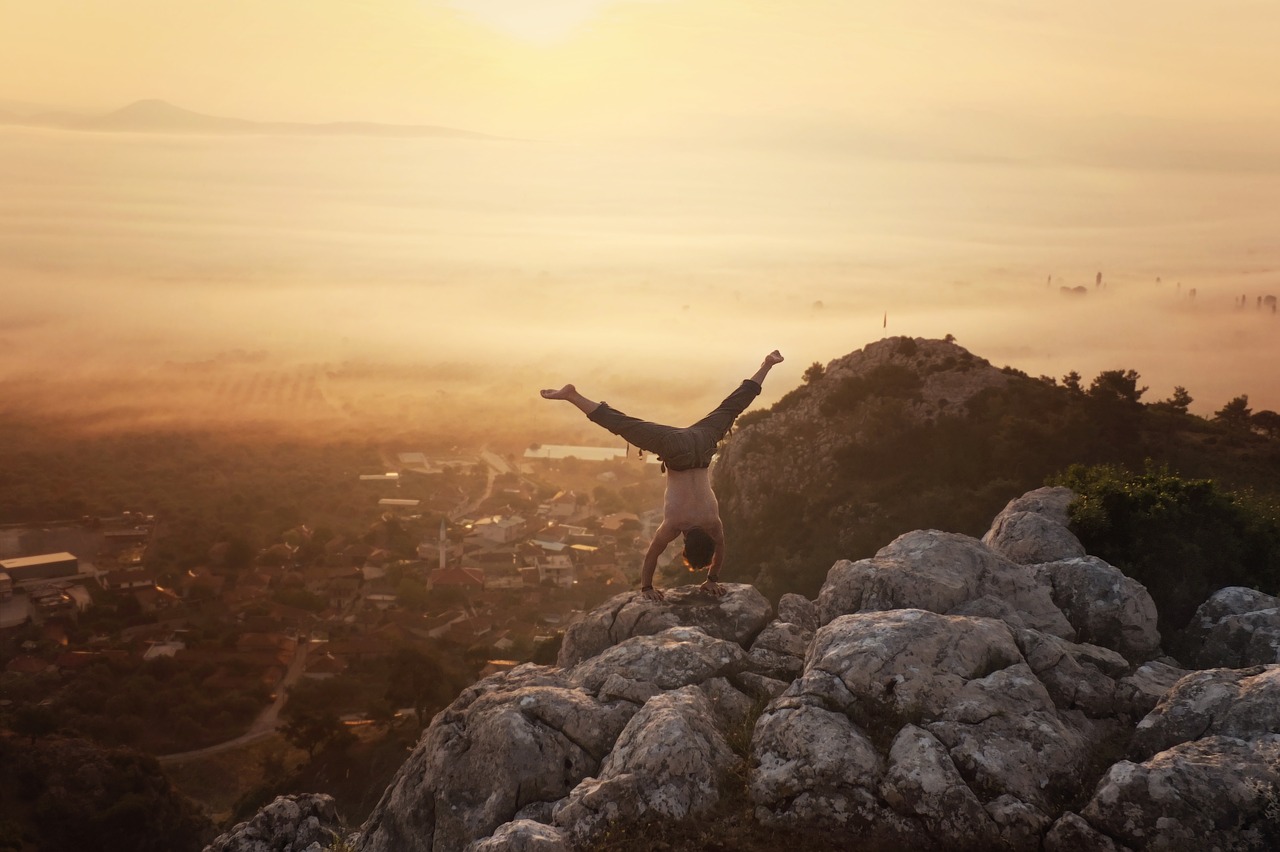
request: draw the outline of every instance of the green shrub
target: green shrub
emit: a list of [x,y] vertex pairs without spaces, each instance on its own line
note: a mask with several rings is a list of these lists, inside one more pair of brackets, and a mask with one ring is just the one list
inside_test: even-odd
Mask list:
[[1075,490],[1079,496],[1071,508],[1071,527],[1090,553],[1104,559],[1146,586],[1159,610],[1159,628],[1167,641],[1187,624],[1198,606],[1214,591],[1229,585],[1249,586],[1274,594],[1280,575],[1280,515],[1274,502],[1249,493],[1227,491],[1209,479],[1186,479],[1150,462],[1140,474],[1110,464],[1090,467],[1073,466],[1054,480]]

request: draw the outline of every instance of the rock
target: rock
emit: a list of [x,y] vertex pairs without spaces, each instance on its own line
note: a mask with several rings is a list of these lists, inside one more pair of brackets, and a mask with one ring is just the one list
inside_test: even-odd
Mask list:
[[[477,682],[435,717],[362,828],[361,852],[425,852],[442,849],[459,849],[488,835],[533,804],[558,802],[584,778],[595,773],[638,706],[626,701],[600,701],[570,682],[560,670],[527,664]],[[495,773],[501,773],[502,783],[494,784]]]
[[1017,644],[1028,665],[1047,690],[1057,707],[1064,710],[1079,709],[1091,718],[1105,718],[1115,714],[1117,684],[1114,677],[1127,671],[1127,665],[1122,657],[1105,649],[1072,643],[1037,631],[1021,630],[1015,632]]
[[736,759],[724,738],[713,722],[714,714],[704,694],[695,687],[684,687],[651,699],[628,723],[596,778],[585,778],[555,810],[553,823],[573,837],[578,845],[586,844],[615,821],[634,822],[642,818],[681,819],[709,810],[720,798],[720,779]]
[[606,683],[619,684],[629,681],[652,693],[700,684],[710,679],[732,675],[746,667],[747,656],[740,646],[731,641],[714,638],[696,627],[673,627],[654,635],[636,636],[611,647],[575,666],[567,674],[570,683],[597,694]]
[[1045,487],[1027,493],[1010,501],[996,517],[982,541],[996,553],[1015,563],[1028,565],[1085,556],[1084,547],[1068,528],[1070,503],[1076,498],[1074,492],[1064,487]]
[[1221,669],[1194,672],[1180,679],[1151,712],[1138,723],[1132,746],[1135,754],[1149,756],[1183,743],[1209,736],[1222,736],[1250,741],[1280,732],[1280,665],[1239,670]]
[[755,710],[758,700],[740,690],[724,678],[712,678],[702,683],[700,687],[716,715],[717,723],[721,730],[727,730],[743,724]]
[[846,613],[912,608],[945,614],[985,597],[999,602],[1018,615],[1019,625],[1073,640],[1075,631],[1051,598],[1050,589],[1033,571],[1002,558],[971,537],[931,530],[906,533],[878,552],[874,558],[851,562],[842,559],[832,567],[818,597],[819,622],[823,625]]
[[[760,716],[752,744],[758,764],[752,775],[752,798],[762,819],[772,822],[809,821],[876,831],[889,843],[918,843],[942,817],[942,802],[977,802],[987,812],[984,818],[971,809],[950,817],[985,827],[982,838],[1036,836],[1047,827],[1052,798],[1079,792],[1080,778],[1090,752],[1089,725],[1080,715],[1062,714],[1024,659],[1009,627],[996,620],[940,615],[918,609],[842,615],[820,629],[813,640],[803,675]],[[922,776],[913,782],[905,768],[913,763],[930,766],[927,790]],[[900,771],[891,778],[881,769],[887,756],[891,766],[896,745]],[[959,778],[966,789],[943,790]],[[930,741],[940,742],[941,751],[931,750]]]
[[815,603],[800,595],[792,593],[786,593],[779,599],[777,621],[794,624],[803,629],[812,632],[818,628],[818,612]]
[[1092,828],[1134,849],[1170,849],[1273,850],[1280,841],[1280,820],[1276,820],[1277,796],[1280,791],[1280,736],[1270,735],[1252,742],[1217,736],[1180,744],[1140,764],[1122,761],[1111,767],[1081,814]]
[[1051,585],[1053,602],[1065,615],[1076,632],[1078,641],[1110,648],[1137,664],[1159,655],[1161,638],[1157,628],[1157,611],[1153,600],[1145,587],[1101,559],[1085,556],[1036,565],[1033,569]]
[[890,750],[887,770],[880,788],[880,794],[887,804],[900,814],[919,818],[928,836],[954,838],[954,849],[990,849],[996,842],[998,828],[979,800],[967,786],[943,745],[928,731],[909,724],[901,729]]
[[1096,830],[1077,814],[1068,811],[1057,821],[1045,836],[1043,848],[1045,852],[1132,852],[1128,848],[1120,846],[1110,838]]
[[712,637],[734,642],[745,649],[770,620],[773,608],[755,587],[741,584],[723,584],[729,593],[719,599],[695,586],[679,587],[665,591],[665,600],[661,602],[648,601],[635,592],[626,592],[614,597],[566,630],[556,665],[567,668],[596,655],[608,648],[634,636],[651,635],[676,626],[695,625]]
[[750,666],[759,674],[789,681],[798,675],[802,669],[808,645],[812,638],[813,632],[793,623],[774,621],[758,635],[752,645],[748,655]]
[[1070,521],[1069,508],[1077,495],[1071,489],[1061,486],[1054,486],[1035,489],[1011,500],[997,516],[997,520],[1002,516],[1023,513],[1033,513],[1038,514],[1053,522],[1063,526],[1068,526]]
[[1085,548],[1066,526],[1041,514],[1033,512],[1019,512],[1009,513],[1007,511],[998,516],[990,529],[981,540],[997,554],[1018,564],[1029,565],[1085,556]]
[[302,794],[278,797],[247,821],[238,824],[228,832],[218,836],[203,852],[304,852],[315,843],[325,848],[341,836],[334,798],[320,794]]
[[1130,675],[1123,678],[1118,682],[1116,697],[1118,711],[1131,718],[1138,719],[1148,714],[1179,680],[1190,672],[1164,662],[1152,661],[1141,665]]
[[1280,662],[1280,599],[1244,587],[1227,587],[1215,593],[1197,609],[1186,632],[1188,643],[1192,646],[1191,660],[1200,668],[1223,667],[1239,668]]
[[502,825],[489,837],[469,844],[466,848],[466,852],[571,852],[564,833],[552,826],[526,819],[509,822]]

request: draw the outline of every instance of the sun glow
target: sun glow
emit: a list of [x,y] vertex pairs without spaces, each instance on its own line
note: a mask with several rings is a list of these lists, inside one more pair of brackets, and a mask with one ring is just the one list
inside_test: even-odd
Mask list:
[[546,45],[565,40],[607,8],[626,2],[655,2],[655,0],[449,0],[449,5],[477,21],[512,38],[531,43]]

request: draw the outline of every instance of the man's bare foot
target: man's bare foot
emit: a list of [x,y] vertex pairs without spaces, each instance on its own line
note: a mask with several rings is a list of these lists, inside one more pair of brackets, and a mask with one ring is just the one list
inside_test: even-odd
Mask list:
[[766,356],[764,360],[764,363],[770,366],[783,362],[785,360],[778,350],[775,349]]
[[642,591],[643,598],[653,601],[664,601],[664,594],[660,589],[650,588]]
[[571,399],[577,392],[574,384],[567,384],[560,389],[544,389],[540,392],[542,397],[548,399]]
[[727,589],[715,581],[708,579],[701,584],[700,588],[716,597],[721,597],[727,594]]

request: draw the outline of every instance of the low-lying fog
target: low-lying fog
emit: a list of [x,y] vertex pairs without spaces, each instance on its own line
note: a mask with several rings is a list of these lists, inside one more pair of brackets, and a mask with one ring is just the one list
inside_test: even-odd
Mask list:
[[0,128],[0,408],[47,411],[104,427],[184,421],[260,420],[394,430],[463,431],[527,441],[600,438],[568,411],[537,399],[537,388],[574,380],[584,393],[657,420],[693,420],[776,346],[789,358],[766,386],[765,404],[799,383],[801,372],[887,335],[954,336],[973,353],[1036,375],[1136,368],[1154,401],[1185,385],[1202,415],[1247,392],[1254,409],[1280,409],[1280,318],[1256,300],[1280,292],[1280,244],[1274,238],[1280,171],[1077,164],[872,156],[831,146],[558,144],[535,141],[159,136]]

